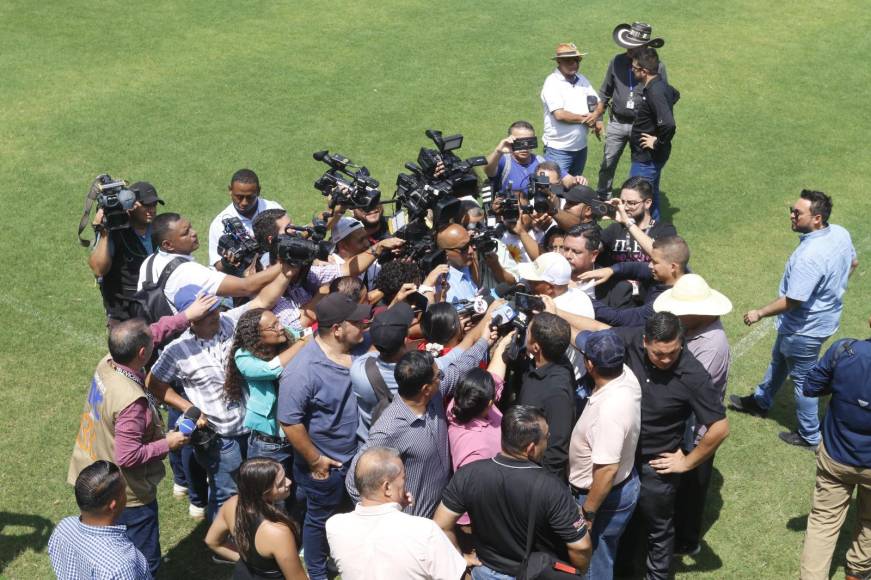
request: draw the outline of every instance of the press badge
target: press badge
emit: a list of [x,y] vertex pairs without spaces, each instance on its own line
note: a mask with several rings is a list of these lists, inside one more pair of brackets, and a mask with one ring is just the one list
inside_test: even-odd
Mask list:
[[627,99],[626,108],[630,110],[634,110],[634,93],[630,92],[628,97]]

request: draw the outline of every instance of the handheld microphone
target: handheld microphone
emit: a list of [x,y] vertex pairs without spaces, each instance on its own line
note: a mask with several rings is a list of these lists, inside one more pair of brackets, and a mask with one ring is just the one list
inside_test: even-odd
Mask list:
[[195,406],[191,406],[178,420],[176,424],[176,429],[184,435],[188,437],[197,429],[197,422],[202,414],[201,410]]

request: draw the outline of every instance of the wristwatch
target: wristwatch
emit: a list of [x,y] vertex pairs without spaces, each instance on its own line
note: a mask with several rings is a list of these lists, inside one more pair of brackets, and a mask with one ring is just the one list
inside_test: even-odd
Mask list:
[[631,218],[628,218],[625,225],[626,229],[632,228],[631,227],[632,225],[636,225],[634,218],[629,217]]
[[435,288],[432,286],[424,285],[422,284],[418,286],[418,292],[423,293],[431,292],[435,292]]
[[377,250],[377,246],[374,246],[374,245],[367,249],[367,252],[371,254],[374,257],[379,257],[379,254]]
[[587,510],[582,507],[582,510],[581,510],[585,520],[592,522],[594,520],[596,513],[593,511],[589,511]]

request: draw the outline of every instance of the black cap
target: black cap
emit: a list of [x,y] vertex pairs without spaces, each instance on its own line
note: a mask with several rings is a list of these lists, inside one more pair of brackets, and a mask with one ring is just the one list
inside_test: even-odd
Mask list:
[[145,205],[150,205],[156,203],[163,205],[164,201],[160,199],[154,186],[147,182],[141,181],[130,185],[129,189],[136,194],[136,200]]
[[594,189],[584,185],[574,185],[565,192],[563,196],[567,202],[574,203],[584,203],[589,205],[590,203],[599,199],[598,195]]
[[369,319],[371,312],[371,306],[360,304],[347,295],[339,293],[329,294],[316,305],[316,315],[318,323],[320,327],[328,327],[346,321],[364,321]]
[[402,347],[408,334],[409,329],[414,319],[414,313],[410,305],[404,302],[400,302],[375,316],[369,330],[373,345],[382,353],[395,353]]

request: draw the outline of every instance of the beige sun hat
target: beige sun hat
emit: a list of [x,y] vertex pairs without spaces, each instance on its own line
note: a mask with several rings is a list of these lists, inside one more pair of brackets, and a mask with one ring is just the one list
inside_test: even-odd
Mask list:
[[662,293],[652,304],[655,312],[668,311],[678,316],[689,315],[712,316],[722,316],[732,311],[732,303],[725,295],[711,288],[703,278],[696,274],[685,274],[676,282],[672,288]]

